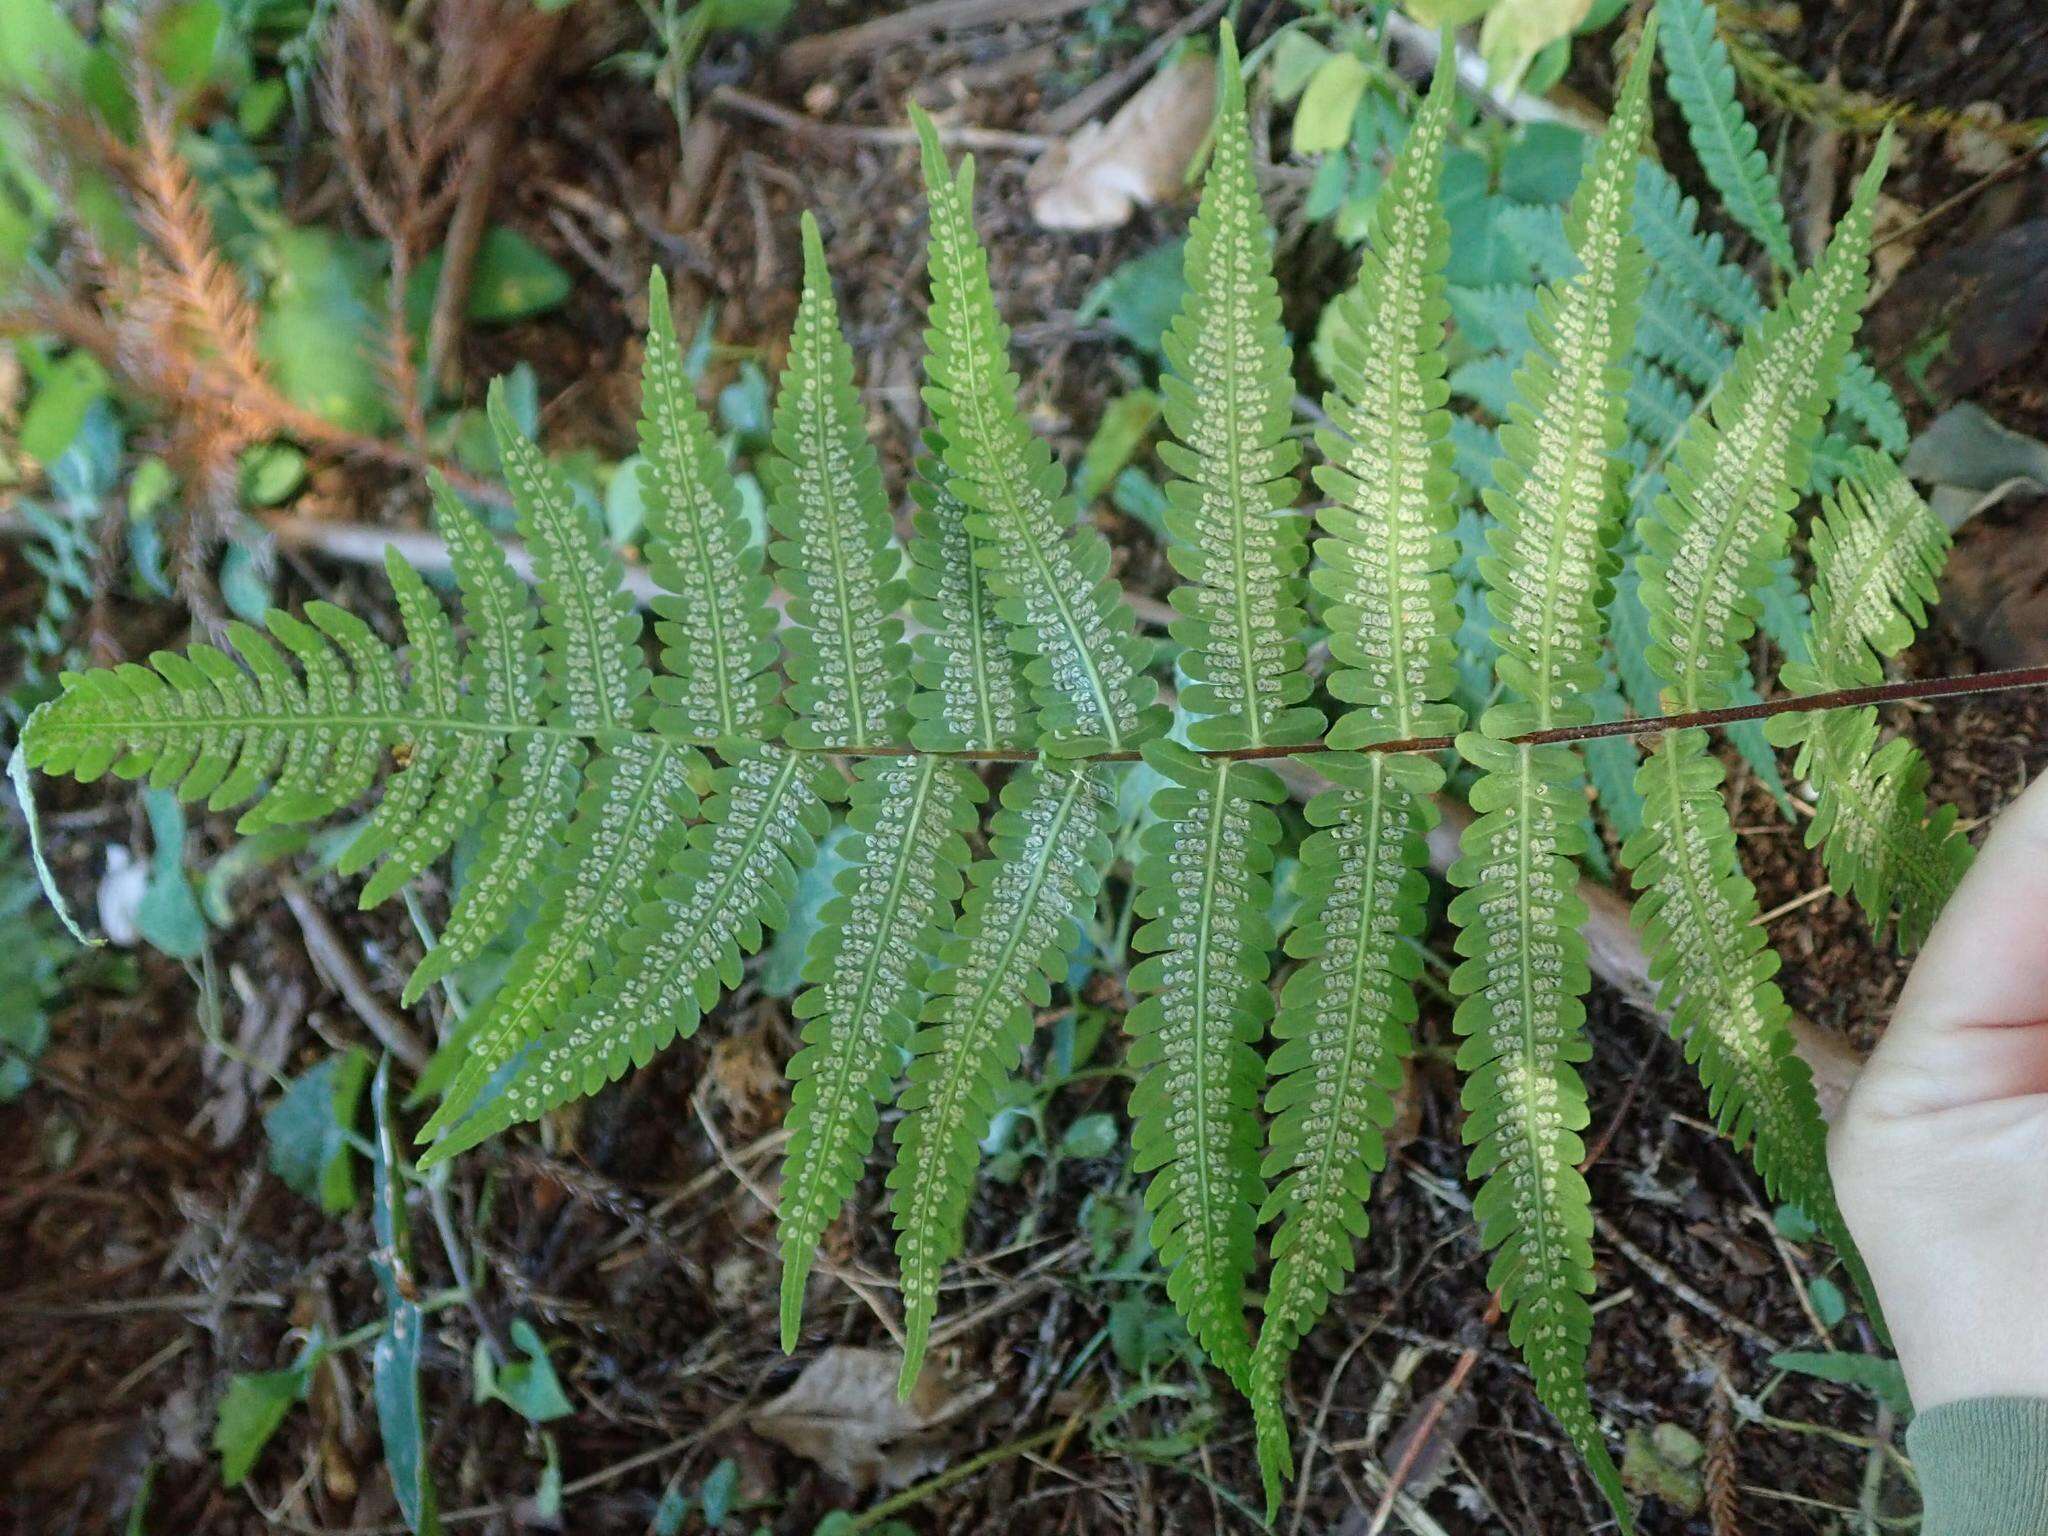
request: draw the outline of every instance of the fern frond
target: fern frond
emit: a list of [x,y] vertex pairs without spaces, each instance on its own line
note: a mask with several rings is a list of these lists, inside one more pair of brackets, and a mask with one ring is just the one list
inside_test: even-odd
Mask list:
[[793,630],[785,639],[793,721],[785,735],[799,748],[862,747],[899,741],[908,727],[909,659],[897,613],[906,597],[878,457],[867,436],[854,381],[852,352],[840,331],[822,241],[809,212],[802,219],[805,277],[792,342],[774,410],[774,454],[765,463],[770,526],[780,537],[767,552],[790,586]]
[[1452,976],[1463,1071],[1471,1175],[1484,1181],[1473,1205],[1483,1245],[1498,1252],[1489,1274],[1542,1397],[1580,1451],[1625,1529],[1629,1523],[1620,1480],[1593,1415],[1584,1380],[1592,1313],[1584,1294],[1593,1287],[1590,1197],[1577,1168],[1589,1111],[1573,1062],[1587,1059],[1582,996],[1590,983],[1572,856],[1584,848],[1581,760],[1569,748],[1515,745],[1502,738],[1591,719],[1590,698],[1600,686],[1599,610],[1620,513],[1626,359],[1646,276],[1629,209],[1647,113],[1646,82],[1654,13],[1630,67],[1611,126],[1589,161],[1567,219],[1578,270],[1569,281],[1544,289],[1533,329],[1539,344],[1523,365],[1487,504],[1499,521],[1481,565],[1496,626],[1503,697],[1457,745],[1481,774],[1469,797],[1476,814],[1450,878],[1462,889],[1450,908],[1463,961]]
[[[684,832],[680,814],[659,824],[643,817],[635,844],[648,850],[647,866],[662,874],[624,926],[617,913],[649,885],[620,886],[607,909],[610,964],[560,1021],[502,1060],[457,1117],[448,1112],[452,1094],[421,1135],[441,1135],[419,1160],[424,1171],[508,1127],[593,1092],[695,1030],[704,1012],[741,976],[743,958],[758,949],[767,931],[785,924],[799,874],[812,860],[829,820],[822,796],[826,772],[814,757],[766,746],[741,749],[715,775],[702,822]],[[677,766],[690,754],[672,745],[655,749],[666,754],[664,766]],[[493,1001],[517,980],[517,971]]]
[[1050,1001],[1050,979],[1064,973],[1071,930],[1088,913],[1110,857],[1107,830],[1115,803],[1099,767],[1041,762],[1024,767],[1006,784],[990,828],[990,855],[973,865],[959,925],[947,941],[934,974],[900,1104],[906,1113],[896,1129],[897,1155],[887,1181],[892,1194],[907,1340],[900,1387],[907,1394],[916,1381],[936,1312],[940,1272],[961,1249],[966,1209],[978,1161],[979,1142],[994,1115],[996,1092],[1024,1053],[1034,1010]]
[[1152,798],[1158,821],[1144,832],[1136,875],[1138,912],[1148,919],[1133,941],[1150,956],[1131,969],[1129,987],[1146,995],[1125,1020],[1132,1042],[1127,1061],[1140,1074],[1130,1096],[1135,1172],[1152,1174],[1145,1193],[1152,1242],[1167,1270],[1167,1291],[1203,1351],[1243,1390],[1248,1387],[1250,1345],[1242,1300],[1264,1188],[1259,1172],[1256,1108],[1262,1072],[1256,1046],[1272,1013],[1270,879],[1281,824],[1268,806],[1284,799],[1284,787],[1271,771],[1234,761],[1209,762],[1173,742],[1153,742],[1145,748],[1145,761],[1169,782]]
[[792,1089],[778,1219],[783,1262],[781,1326],[785,1352],[796,1343],[808,1277],[825,1229],[837,1218],[873,1147],[881,1103],[914,1033],[929,968],[959,899],[969,855],[965,838],[974,828],[985,789],[965,766],[930,756],[870,760],[860,767],[847,817],[855,833],[803,968],[808,985],[792,1009],[804,1021],[803,1046],[788,1066]]
[[945,467],[943,443],[934,435],[926,436],[927,452],[918,462],[909,492],[916,508],[909,550],[911,611],[926,631],[913,640],[912,744],[926,751],[954,751],[1023,745],[1033,737],[1034,723],[1021,663],[976,554],[978,541],[965,525],[970,510],[949,488],[952,473]]
[[1790,235],[1773,173],[1736,96],[1735,71],[1716,29],[1716,14],[1711,0],[1658,0],[1662,25],[1659,38],[1667,70],[1667,90],[1680,108],[1701,167],[1731,215],[1759,241],[1775,268],[1784,273],[1795,268]]
[[1055,756],[1074,756],[1136,747],[1165,728],[1155,682],[1144,674],[1154,647],[1136,634],[1133,614],[1109,574],[1111,551],[1092,525],[1074,526],[1079,509],[1049,449],[1024,422],[1007,356],[1009,332],[996,313],[984,252],[971,222],[972,157],[950,173],[933,125],[915,109],[930,211],[927,397],[951,477],[946,489],[970,508],[966,523],[998,599],[998,611],[1032,655],[1026,669],[1040,717],[1040,748]]
[[[1930,809],[1925,791],[1929,771],[1918,749],[1902,737],[1880,743],[1876,710],[1864,709],[1781,716],[1771,722],[1772,740],[1799,749],[1798,773],[1813,783],[1818,797],[1806,845],[1818,847],[1836,893],[1853,895],[1875,926],[1895,917],[1900,948],[1916,948],[1973,857],[1951,805]],[[1781,679],[1794,694],[1868,685],[1883,680],[1884,660],[1904,650],[1925,620],[1951,542],[1948,532],[1889,459],[1865,449],[1854,456],[1851,472],[1826,502],[1809,544],[1815,568],[1810,661],[1788,663]]]
[[421,1079],[420,1092],[443,1091],[440,1105],[419,1134],[422,1141],[435,1139],[465,1115],[493,1074],[532,1040],[551,1029],[603,973],[651,880],[665,870],[668,833],[694,819],[699,805],[690,780],[703,761],[694,750],[648,735],[619,735],[606,744],[588,770],[577,810],[540,890],[538,915],[501,985],[442,1047]]
[[739,491],[694,394],[674,327],[665,280],[657,270],[650,283],[640,436],[648,566],[663,593],[653,599],[664,674],[654,681],[657,729],[692,740],[765,740],[781,728],[786,714],[777,700],[775,614],[761,548],[750,536]]
[[1293,514],[1299,447],[1290,436],[1293,383],[1267,229],[1253,176],[1241,78],[1234,42],[1226,27],[1221,48],[1221,102],[1210,163],[1185,250],[1186,296],[1164,336],[1163,417],[1175,440],[1160,443],[1160,458],[1176,477],[1167,484],[1168,559],[1183,580],[1169,596],[1180,617],[1169,626],[1187,679],[1180,701],[1192,717],[1187,739],[1200,748],[1300,745],[1321,736],[1321,711],[1301,705],[1312,685],[1304,666],[1303,520]]
[[[1410,939],[1424,924],[1426,843],[1443,769],[1429,758],[1331,754],[1321,765],[1337,786],[1311,801],[1308,819],[1320,828],[1301,848],[1302,918],[1288,939],[1288,952],[1307,961],[1283,989],[1265,1106],[1272,1116],[1263,1176],[1276,1180],[1260,1220],[1279,1219],[1265,1313],[1247,1376],[1270,1512],[1292,1463],[1281,1393],[1288,1361],[1352,1269],[1354,1241],[1364,1233],[1371,1176],[1384,1161],[1383,1137],[1416,1009],[1411,984],[1420,966]],[[1331,746],[1355,746],[1457,731],[1463,714],[1444,699],[1454,685],[1453,507],[1456,495],[1444,377],[1444,278],[1450,234],[1437,200],[1443,154],[1455,102],[1453,65],[1444,62],[1381,191],[1357,282],[1342,296],[1347,344],[1338,350],[1317,482],[1330,499],[1319,511],[1318,573],[1335,662],[1331,693],[1357,705],[1332,727]]]

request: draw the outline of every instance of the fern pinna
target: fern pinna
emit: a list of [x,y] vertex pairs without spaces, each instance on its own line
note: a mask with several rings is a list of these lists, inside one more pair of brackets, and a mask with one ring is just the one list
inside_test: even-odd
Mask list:
[[[783,1343],[797,1346],[817,1248],[850,1199],[893,1105],[892,1201],[910,1388],[930,1342],[946,1266],[962,1252],[982,1138],[1106,879],[1129,882],[1143,958],[1130,970],[1133,1149],[1170,1295],[1202,1349],[1251,1400],[1269,1502],[1289,1472],[1288,1367],[1352,1268],[1413,1028],[1429,891],[1425,839],[1457,759],[1476,813],[1453,871],[1458,1049],[1478,1232],[1514,1343],[1624,1524],[1623,1496],[1585,1380],[1595,1253],[1584,1157],[1587,963],[1573,860],[1589,848],[1579,736],[1621,697],[1684,716],[1745,697],[1748,638],[1784,595],[1793,510],[1825,446],[1824,413],[1875,382],[1851,360],[1883,145],[1826,251],[1769,312],[1643,152],[1655,15],[1566,216],[1532,223],[1549,285],[1490,324],[1521,361],[1491,381],[1499,431],[1450,415],[1448,239],[1438,184],[1456,109],[1451,68],[1440,69],[1380,193],[1356,284],[1339,300],[1309,513],[1302,512],[1293,380],[1232,37],[1221,38],[1221,105],[1163,382],[1177,722],[1154,675],[1163,659],[1110,576],[1111,552],[1025,417],[971,210],[973,176],[918,119],[930,210],[926,436],[901,543],[814,225],[803,222],[803,291],[773,418],[765,540],[695,398],[659,276],[651,287],[640,431],[653,634],[624,594],[621,565],[554,466],[493,398],[491,418],[540,600],[535,604],[480,517],[443,483],[431,489],[462,618],[395,553],[388,561],[403,647],[325,602],[141,664],[72,675],[23,730],[26,761],[48,773],[145,778],[258,828],[329,817],[372,799],[340,860],[372,905],[404,889],[468,833],[476,852],[404,1001],[453,976],[530,909],[503,982],[453,1027],[420,1082],[426,1167],[596,1089],[694,1029],[774,928],[836,814],[853,832],[803,963],[780,1215]],[[1668,728],[1647,754],[1594,759],[1603,797],[1631,797],[1625,848],[1660,995],[1726,1134],[1749,1144],[1770,1190],[1807,1208],[1857,1271],[1828,1188],[1819,1121],[1704,732]],[[1928,806],[1925,765],[1866,709],[1782,714],[1770,728],[1818,795],[1810,833],[1837,888],[1916,943],[1969,856],[1950,811]],[[1812,537],[1811,634],[1782,677],[1793,696],[1870,686],[1924,616],[1947,537],[1881,451],[1847,448]],[[1714,295],[1741,342],[1648,374],[1637,322],[1659,287]],[[1321,772],[1300,845],[1299,914],[1276,935],[1271,875],[1289,837],[1278,759]],[[1132,871],[1112,871],[1118,772],[1142,758],[1158,779]],[[1675,75],[1703,59],[1696,0],[1665,0],[1689,38],[1664,45]],[[1305,648],[1311,612],[1329,635],[1326,669]],[[1650,420],[1670,439],[1654,459],[1634,431]],[[1460,539],[1483,529],[1487,550],[1461,566]]]

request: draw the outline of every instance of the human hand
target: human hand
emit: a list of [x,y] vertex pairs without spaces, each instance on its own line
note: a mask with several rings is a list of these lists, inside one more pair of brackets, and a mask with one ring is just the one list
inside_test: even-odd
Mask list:
[[1829,1157],[1841,1210],[1871,1272],[1917,1409],[1982,1396],[2048,1397],[2048,773],[2004,812],[1931,934],[1899,998],[1891,1025],[1856,1083],[1829,1139]]

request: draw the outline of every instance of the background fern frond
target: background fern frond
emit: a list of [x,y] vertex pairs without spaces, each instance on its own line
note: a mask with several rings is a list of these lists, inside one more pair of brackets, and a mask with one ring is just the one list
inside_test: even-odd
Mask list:
[[1091,525],[1074,526],[1078,508],[1050,451],[1023,419],[1007,354],[1009,331],[997,315],[983,251],[971,220],[973,160],[967,156],[952,174],[930,120],[913,108],[921,143],[930,214],[929,268],[932,292],[926,339],[927,398],[950,476],[946,489],[970,509],[965,523],[999,600],[998,611],[1032,655],[1026,670],[1040,717],[1039,747],[1055,756],[1076,756],[1135,747],[1164,729],[1166,713],[1157,703],[1157,684],[1143,673],[1153,654],[1153,645],[1136,634],[1134,616],[1111,577],[1109,545]]
[[774,453],[764,465],[770,526],[780,537],[767,551],[788,584],[793,631],[784,640],[791,683],[787,699],[795,717],[786,734],[791,745],[804,748],[884,746],[901,740],[908,725],[909,670],[899,611],[906,597],[878,457],[867,435],[854,380],[852,351],[841,333],[821,238],[809,212],[802,217],[803,286],[787,365],[781,379],[774,411]]
[[[1953,806],[1930,807],[1925,791],[1929,771],[1918,749],[1903,737],[1881,742],[1876,711],[1866,708],[1817,714],[1788,714],[1771,722],[1773,741],[1799,749],[1797,772],[1812,782],[1818,797],[1806,844],[1819,847],[1835,892],[1852,895],[1878,927],[1895,917],[1900,948],[1916,948],[1970,862],[1972,847],[1957,828]],[[1814,565],[1811,659],[1786,665],[1782,681],[1796,695],[1881,682],[1886,659],[1904,650],[1926,618],[1951,541],[1948,531],[1888,458],[1866,450],[1855,455],[1850,472],[1826,503],[1809,543]]]
[[1226,27],[1221,44],[1221,102],[1210,163],[1184,252],[1186,295],[1164,338],[1163,417],[1175,440],[1160,443],[1160,458],[1175,475],[1167,487],[1168,560],[1183,579],[1169,595],[1179,615],[1169,632],[1181,646],[1182,706],[1192,717],[1187,739],[1202,748],[1298,745],[1321,736],[1322,714],[1304,704],[1312,685],[1304,666],[1303,520],[1293,514],[1299,448],[1292,438],[1292,359],[1282,328],[1271,244],[1252,169],[1241,76],[1233,36]]
[[1653,12],[1607,132],[1588,162],[1567,221],[1579,270],[1566,282],[1543,290],[1532,326],[1538,344],[1517,375],[1517,392],[1486,501],[1499,522],[1481,565],[1501,651],[1496,669],[1505,694],[1458,743],[1459,753],[1481,771],[1469,798],[1476,814],[1450,878],[1463,888],[1450,907],[1463,962],[1452,975],[1465,1093],[1471,1176],[1484,1180],[1473,1205],[1483,1245],[1498,1252],[1489,1273],[1542,1397],[1579,1449],[1624,1528],[1629,1524],[1620,1479],[1592,1413],[1584,1378],[1592,1315],[1584,1294],[1593,1287],[1590,1196],[1577,1169],[1588,1112],[1574,1063],[1587,1057],[1582,996],[1590,983],[1572,855],[1584,848],[1582,762],[1569,748],[1514,745],[1504,737],[1588,720],[1601,679],[1598,620],[1620,509],[1626,358],[1647,273],[1629,211],[1644,127]]
[[1795,267],[1789,231],[1773,173],[1736,95],[1735,71],[1716,29],[1716,14],[1711,0],[1657,0],[1662,23],[1659,38],[1667,70],[1666,88],[1680,108],[1701,167],[1731,215],[1759,241],[1775,268],[1786,273]]
[[[1311,801],[1308,819],[1320,828],[1301,848],[1302,917],[1288,939],[1288,952],[1307,961],[1283,989],[1265,1106],[1273,1116],[1263,1173],[1276,1181],[1261,1217],[1278,1220],[1265,1313],[1248,1375],[1270,1512],[1292,1461],[1281,1396],[1286,1365],[1352,1267],[1354,1242],[1364,1233],[1371,1176],[1384,1161],[1383,1136],[1416,1008],[1411,983],[1420,966],[1411,939],[1425,922],[1425,843],[1443,770],[1433,759],[1335,753],[1320,765],[1337,786]],[[1455,492],[1444,375],[1444,280],[1450,237],[1437,195],[1454,100],[1453,67],[1444,62],[1382,189],[1358,279],[1343,297],[1346,342],[1333,357],[1338,388],[1325,401],[1333,426],[1318,441],[1329,462],[1316,475],[1330,502],[1319,510],[1318,584],[1328,602],[1335,697],[1356,703],[1329,734],[1333,747],[1455,732],[1462,712],[1442,701],[1454,683],[1451,509]]]
[[1107,831],[1115,804],[1102,768],[1041,762],[1022,768],[1003,788],[1000,807],[990,824],[990,854],[973,865],[959,925],[945,945],[912,1050],[890,1184],[907,1338],[900,1387],[907,1394],[916,1381],[936,1313],[940,1271],[960,1250],[981,1139],[994,1115],[996,1091],[1020,1059],[1030,1034],[1032,1010],[1050,1000],[1050,978],[1063,974],[1072,929],[1089,912],[1110,856]]
[[750,537],[740,493],[697,402],[675,332],[665,281],[658,270],[651,277],[640,433],[647,564],[662,592],[653,601],[664,673],[652,685],[661,706],[655,717],[656,728],[692,740],[767,739],[785,722],[775,675],[777,618],[760,546]]

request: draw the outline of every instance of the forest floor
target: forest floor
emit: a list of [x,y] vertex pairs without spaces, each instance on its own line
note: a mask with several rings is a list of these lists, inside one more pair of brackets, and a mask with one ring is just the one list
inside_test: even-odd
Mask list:
[[[393,1527],[360,1358],[322,1373],[245,1490],[225,1491],[206,1448],[225,1375],[288,1363],[295,1328],[339,1334],[377,1315],[367,1211],[327,1218],[265,1171],[263,1084],[206,1046],[187,969],[145,950],[134,994],[78,996],[62,1013],[29,1093],[0,1112],[0,1528],[41,1534],[116,1528],[152,1465],[149,1532],[352,1532]],[[447,1219],[481,1257],[480,1310],[494,1333],[519,1316],[539,1326],[576,1413],[551,1424],[570,1531],[647,1532],[666,1488],[694,1489],[722,1458],[737,1464],[740,1528],[808,1533],[827,1512],[879,1501],[755,1429],[751,1417],[827,1345],[891,1347],[887,1209],[873,1173],[828,1241],[829,1266],[861,1283],[816,1288],[799,1356],[777,1347],[771,1199],[794,1032],[784,1003],[748,983],[699,1032],[555,1126],[461,1160],[446,1190]],[[699,184],[681,180],[674,122],[650,93],[571,68],[528,115],[511,149],[497,211],[576,274],[570,301],[543,319],[466,338],[465,393],[523,358],[537,370],[547,441],[631,452],[644,272],[657,261],[682,276],[687,305],[716,301],[720,342],[776,360],[795,305],[799,207],[822,223],[892,485],[901,483],[918,432],[923,213],[913,149],[836,129],[792,129],[725,107],[700,111]],[[1785,1236],[1746,1161],[1718,1136],[1679,1046],[1605,987],[1594,988],[1590,1027],[1599,1321],[1590,1373],[1601,1414],[1619,1426],[1677,1425],[1704,1446],[1707,1498],[1692,1515],[1652,1498],[1642,1523],[1655,1534],[1899,1530],[1915,1503],[1890,1451],[1899,1426],[1867,1393],[1773,1371],[1773,1352],[1875,1344],[1815,1317],[1820,1254]],[[1249,1415],[1182,1369],[1104,1429],[1101,1397],[1141,1383],[1083,1361],[1106,1353],[1128,1288],[1099,1279],[1083,1211],[1136,1188],[1119,1154],[1040,1163],[977,1194],[934,1357],[954,1407],[890,1462],[909,1482],[956,1470],[901,1513],[912,1530],[951,1533],[1255,1530]],[[1393,1466],[1410,1474],[1392,1529],[1558,1535],[1596,1527],[1594,1498],[1488,1307],[1464,1183],[1446,1005],[1424,998],[1420,1063],[1356,1278],[1294,1365],[1295,1416],[1315,1437],[1280,1530],[1364,1533]],[[1128,32],[1099,48],[1057,17],[917,38],[791,79],[770,47],[720,45],[698,78],[836,125],[899,126],[913,98],[954,121],[1035,135],[1048,111],[1137,52]],[[1185,203],[1144,210],[1118,231],[1077,236],[1040,230],[1027,211],[1025,155],[980,154],[978,206],[1034,421],[1070,463],[1132,365],[1082,303],[1105,274],[1180,229]],[[418,943],[402,909],[360,914],[342,881],[307,875],[297,909],[279,880],[284,865],[239,886],[206,975],[249,1051],[292,1070],[322,1046],[364,1038],[322,948],[350,956],[373,991],[392,1000]],[[1810,73],[1935,108],[1991,97],[2014,119],[2048,113],[2048,53],[2031,0],[1955,0],[1940,6],[1811,0],[1779,46]],[[1863,1048],[1877,1035],[1902,973],[1765,794],[1745,783],[1737,819],[1794,1007]],[[472,1317],[455,1309],[430,1341],[426,1385],[443,1501],[473,1530],[543,1526],[541,1432],[469,1391]],[[1898,715],[1933,767],[1932,793],[1981,822],[2048,762],[2048,699],[2029,693],[1952,701]],[[143,843],[131,796],[49,789],[54,862],[88,900],[109,842]],[[2048,180],[2035,171],[1940,214],[1903,243],[1912,268],[2048,211]],[[1290,303],[1310,315],[1348,274],[1342,248],[1283,213],[1301,191],[1275,185]],[[1968,391],[2018,431],[2048,437],[2048,350],[2035,346]],[[397,477],[330,468],[313,493],[338,518],[416,524],[421,498]],[[1901,202],[1929,211],[1976,180],[1922,134],[1892,183]],[[310,554],[287,553],[288,591],[381,606],[381,577]],[[1965,533],[2007,553],[2048,536],[2048,498],[2014,496]],[[1127,587],[1162,594],[1170,573],[1145,528],[1105,512]],[[1940,612],[1907,668],[1932,675],[1989,664]],[[1114,1078],[1077,1077],[1044,1106],[1053,1130],[1118,1103]],[[1767,144],[1793,168],[1820,156],[1811,126],[1767,115]],[[119,619],[127,655],[178,638],[170,609]],[[804,5],[789,37],[848,26],[859,7]],[[195,816],[192,848],[208,862],[230,845],[226,819]],[[1132,0],[1126,19],[1156,31],[1186,14],[1169,0]],[[1571,79],[1593,101],[1612,84],[1595,47]],[[421,1233],[426,1285],[453,1283],[438,1243]],[[311,164],[290,195],[315,200],[330,169]]]

